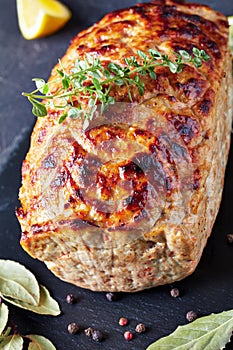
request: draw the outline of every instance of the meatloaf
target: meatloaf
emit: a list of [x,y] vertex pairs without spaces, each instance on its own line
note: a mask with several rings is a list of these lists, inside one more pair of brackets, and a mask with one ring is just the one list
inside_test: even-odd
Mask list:
[[[147,75],[141,77],[145,85],[145,93],[141,96],[135,86],[131,87],[132,103],[125,86],[113,86],[111,93],[116,102],[103,114],[99,113],[84,127],[83,120],[68,118],[62,123],[57,123],[62,112],[51,105],[46,118],[38,118],[32,134],[30,148],[22,167],[22,186],[19,193],[21,207],[16,211],[22,230],[21,245],[31,256],[44,262],[56,276],[75,285],[97,291],[120,291],[133,292],[183,279],[195,270],[212,229],[220,204],[229,147],[232,117],[231,81],[232,61],[228,45],[228,23],[225,16],[204,5],[168,0],[158,0],[151,3],[138,4],[130,8],[116,11],[108,14],[96,24],[76,36],[61,61],[66,73],[71,72],[77,59],[83,59],[87,53],[99,59],[104,66],[111,62],[124,66],[126,57],[137,56],[138,49],[146,53],[151,49],[155,49],[173,59],[180,49],[191,53],[194,47],[204,50],[211,58],[198,69],[191,62],[184,65],[181,73],[173,73],[166,67],[155,67],[157,80]],[[56,91],[61,87],[56,65],[50,77],[51,90]]]

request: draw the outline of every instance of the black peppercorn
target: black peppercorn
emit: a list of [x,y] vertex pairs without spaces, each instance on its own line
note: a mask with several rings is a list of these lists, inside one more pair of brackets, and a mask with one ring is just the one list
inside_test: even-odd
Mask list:
[[74,304],[76,301],[76,299],[73,294],[67,294],[66,299],[67,303],[70,304]]
[[71,334],[75,334],[79,331],[79,327],[77,323],[73,322],[69,324],[67,328],[68,332]]
[[170,295],[174,298],[175,298],[179,297],[180,293],[178,288],[172,288],[170,291]]
[[94,331],[94,329],[90,327],[88,327],[88,328],[84,330],[85,335],[89,337],[92,337],[92,335]]
[[227,241],[229,244],[233,244],[233,234],[227,234]]
[[190,311],[186,313],[186,318],[189,322],[193,322],[197,317],[196,311],[195,313],[193,310]]
[[103,340],[104,338],[104,336],[102,332],[98,330],[93,330],[92,337],[93,340],[97,342],[99,342]]
[[116,301],[117,297],[116,293],[108,292],[110,293],[106,293],[106,297],[108,301],[113,302],[111,301]]
[[146,328],[144,324],[140,323],[136,326],[135,331],[138,333],[144,333],[146,330]]

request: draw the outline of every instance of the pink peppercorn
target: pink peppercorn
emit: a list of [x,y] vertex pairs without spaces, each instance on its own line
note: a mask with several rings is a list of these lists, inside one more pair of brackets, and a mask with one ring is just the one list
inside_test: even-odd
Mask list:
[[123,317],[122,316],[119,320],[119,325],[122,326],[126,326],[128,323],[128,319],[127,319]]
[[130,341],[133,339],[133,335],[130,331],[126,331],[124,334],[124,336],[125,340]]

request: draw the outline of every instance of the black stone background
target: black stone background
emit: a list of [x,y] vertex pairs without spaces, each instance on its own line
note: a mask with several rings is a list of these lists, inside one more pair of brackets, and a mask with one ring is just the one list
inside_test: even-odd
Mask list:
[[[185,313],[193,308],[199,315],[206,315],[213,312],[219,312],[233,308],[233,247],[226,244],[226,234],[233,231],[233,149],[231,149],[227,170],[222,203],[213,231],[198,267],[193,275],[175,284],[181,291],[181,297],[174,299],[169,296],[170,285],[164,286],[132,294],[123,293],[118,295],[118,301],[112,302],[107,301],[104,293],[97,293],[82,289],[63,282],[52,275],[42,263],[29,257],[19,245],[20,229],[14,213],[17,202],[17,195],[21,180],[20,169],[29,145],[30,134],[35,120],[31,113],[29,104],[21,95],[21,91],[31,91],[33,87],[31,77],[41,77],[47,79],[53,66],[64,53],[71,39],[78,32],[101,18],[106,12],[134,4],[139,1],[97,1],[92,0],[78,1],[70,0],[64,1],[72,10],[73,18],[64,29],[52,36],[38,40],[28,41],[24,40],[19,32],[16,17],[15,0],[0,0],[0,171],[0,258],[19,261],[36,274],[40,283],[45,284],[61,305],[62,313],[59,317],[42,316],[10,306],[10,321],[17,325],[21,334],[37,333],[46,336],[53,341],[58,350],[90,349],[117,350],[143,350],[153,341],[171,332],[179,325],[186,323]],[[82,333],[77,335],[69,335],[66,329],[69,322],[76,322],[83,328],[92,326],[105,332],[106,340],[100,344],[95,344]],[[122,336],[125,329],[133,330],[138,321],[144,323],[149,330],[144,334],[136,335],[132,342],[126,342]],[[228,0],[210,1],[203,1],[227,15],[233,15],[233,2]],[[67,293],[72,293],[79,297],[76,305],[68,305],[65,300]],[[129,326],[124,329],[118,325],[118,319],[123,316],[130,320]],[[233,345],[229,344],[226,349],[233,349]]]

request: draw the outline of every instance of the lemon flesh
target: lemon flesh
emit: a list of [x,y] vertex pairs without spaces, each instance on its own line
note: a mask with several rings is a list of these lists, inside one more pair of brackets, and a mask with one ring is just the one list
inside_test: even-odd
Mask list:
[[64,26],[71,17],[71,13],[69,9],[58,1],[54,0],[17,0],[17,10],[19,27],[22,34],[24,38],[29,40],[41,37],[50,35],[57,31]]

